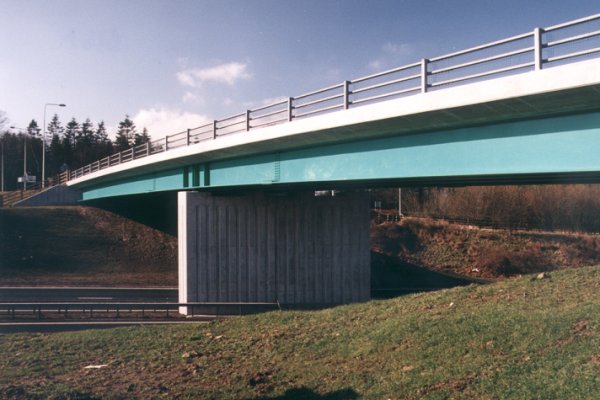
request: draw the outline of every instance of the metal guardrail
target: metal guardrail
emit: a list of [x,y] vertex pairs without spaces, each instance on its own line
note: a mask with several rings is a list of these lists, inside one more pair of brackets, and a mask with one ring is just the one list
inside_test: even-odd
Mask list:
[[43,191],[56,186],[64,184],[69,180],[70,176],[69,171],[66,171],[48,179],[44,188],[41,182],[29,185],[24,189],[2,193],[2,198],[0,202],[0,206],[5,207],[10,207],[19,202],[34,196]]
[[[105,303],[71,302],[65,303],[59,302],[37,303],[15,302],[11,303],[0,303],[0,319],[41,319],[47,316],[69,318],[69,316],[92,319],[101,316],[118,319],[125,315],[141,318],[149,317],[149,314],[164,313],[165,317],[169,318],[174,311],[177,315],[180,307],[187,307],[189,315],[209,315],[213,316],[242,315],[263,311],[281,310],[280,303],[260,302],[245,303],[233,302],[202,302],[180,303],[165,302],[159,303],[142,303],[138,302],[128,303]],[[201,314],[197,314],[200,309]]]
[[431,91],[475,81],[540,69],[569,62],[600,53],[600,13],[591,16],[544,28],[535,28],[533,31],[437,57],[426,59],[407,65],[337,84],[311,92],[281,100],[274,103],[219,120],[134,147],[80,168],[71,173],[70,179],[78,178],[93,172],[126,162],[185,146],[189,146],[226,135],[250,131],[254,129],[290,122],[298,119],[351,108],[370,103]]

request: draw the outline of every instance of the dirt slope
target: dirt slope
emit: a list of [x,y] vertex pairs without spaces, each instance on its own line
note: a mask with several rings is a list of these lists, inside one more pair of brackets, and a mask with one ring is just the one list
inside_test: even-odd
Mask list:
[[13,285],[83,285],[100,286],[108,284],[122,286],[175,286],[177,282],[177,239],[156,230],[106,211],[89,207],[37,207],[29,208],[0,209],[0,286]]
[[390,256],[395,256],[406,262],[443,272],[480,278],[502,278],[517,275],[559,269],[599,264],[600,260],[600,235],[581,233],[535,231],[512,231],[501,229],[489,229],[450,223],[424,218],[407,217],[398,222],[387,222],[372,225],[372,250]]

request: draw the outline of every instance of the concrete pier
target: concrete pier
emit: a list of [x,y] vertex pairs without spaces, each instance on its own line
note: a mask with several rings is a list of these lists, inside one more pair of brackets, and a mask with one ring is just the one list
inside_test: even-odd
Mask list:
[[179,302],[278,302],[283,305],[306,307],[342,304],[368,300],[370,295],[369,202],[366,193],[349,193],[336,197],[316,197],[312,191],[281,195],[269,195],[257,193],[240,196],[219,196],[208,193],[180,192],[178,199],[179,261]]

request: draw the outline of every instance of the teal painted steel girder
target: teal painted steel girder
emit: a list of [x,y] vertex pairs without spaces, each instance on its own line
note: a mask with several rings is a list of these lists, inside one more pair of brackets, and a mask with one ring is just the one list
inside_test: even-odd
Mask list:
[[84,200],[113,196],[190,189],[229,188],[253,185],[300,185],[317,187],[324,183],[348,182],[432,180],[443,182],[478,177],[502,178],[506,181],[517,180],[522,176],[541,174],[550,175],[600,173],[600,112],[514,122],[381,138],[301,149],[194,165],[103,184],[84,190]]

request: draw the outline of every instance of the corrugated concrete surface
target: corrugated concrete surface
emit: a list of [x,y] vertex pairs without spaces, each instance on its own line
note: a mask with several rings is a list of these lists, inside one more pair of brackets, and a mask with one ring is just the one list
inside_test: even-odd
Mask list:
[[241,196],[217,196],[207,193],[179,192],[179,290],[180,302],[278,302],[282,304],[311,306],[340,304],[368,300],[370,291],[369,212],[368,194],[359,192],[334,197],[315,197],[312,192],[293,193],[285,196],[267,195],[258,193]]
[[38,206],[61,205],[71,205],[78,204],[78,202],[82,200],[82,194],[81,190],[63,185],[59,185],[47,189],[35,195],[18,202],[13,206],[20,207]]

